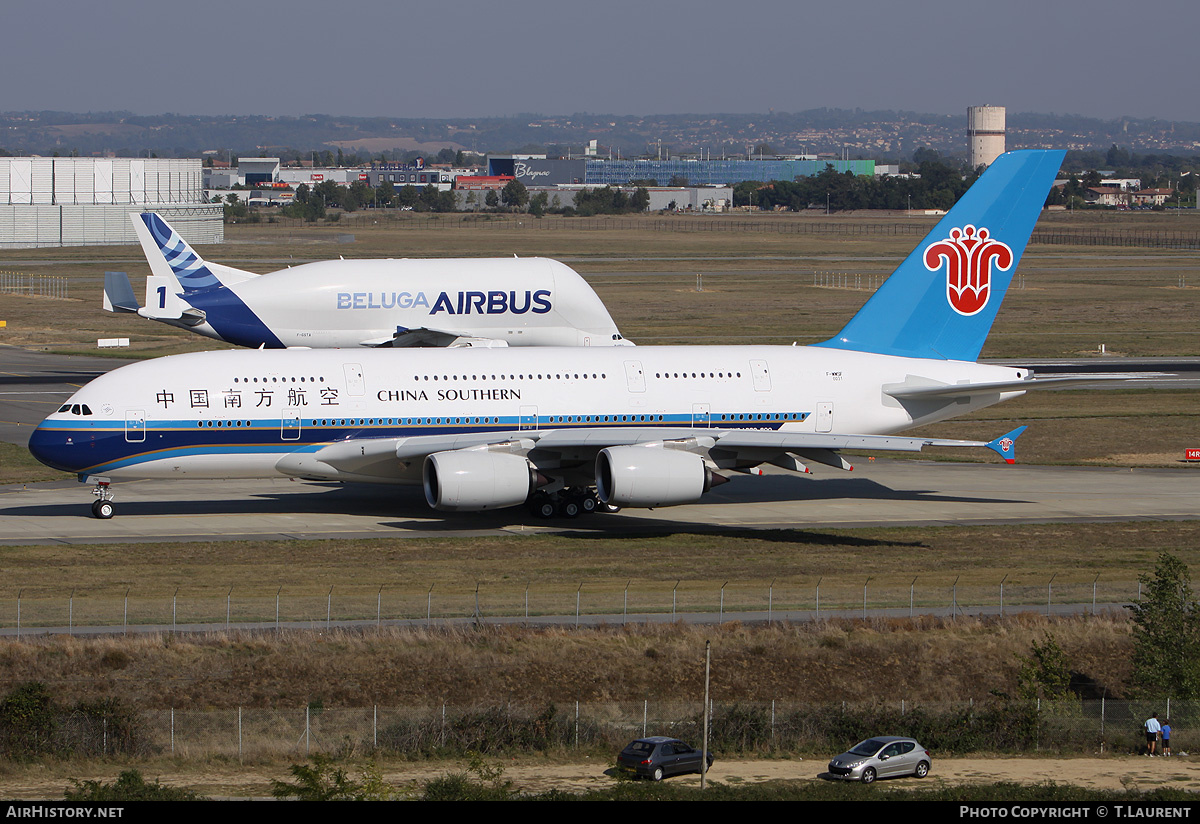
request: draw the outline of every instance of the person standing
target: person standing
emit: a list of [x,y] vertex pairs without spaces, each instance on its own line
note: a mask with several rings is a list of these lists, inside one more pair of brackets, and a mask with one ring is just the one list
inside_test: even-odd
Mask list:
[[1171,744],[1170,746],[1171,732],[1170,719],[1166,718],[1161,725],[1160,731],[1161,737],[1161,752],[1163,756],[1171,756]]
[[1147,755],[1151,757],[1155,757],[1155,751],[1158,738],[1161,732],[1161,726],[1155,712],[1144,724],[1146,736]]

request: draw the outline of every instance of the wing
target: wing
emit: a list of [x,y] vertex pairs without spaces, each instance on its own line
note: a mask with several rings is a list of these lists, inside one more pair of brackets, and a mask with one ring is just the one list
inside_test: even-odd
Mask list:
[[[425,461],[430,456],[456,453],[463,474],[488,473],[499,455],[511,455],[550,486],[590,486],[597,483],[598,456],[636,448],[643,452],[622,452],[620,457],[650,464],[669,482],[672,473],[687,472],[688,460],[672,456],[690,455],[692,469],[703,466],[711,483],[714,474],[726,471],[760,474],[765,463],[805,474],[811,462],[846,470],[854,468],[838,453],[842,449],[859,449],[886,452],[918,452],[927,446],[993,449],[1010,463],[1015,461],[1015,441],[1026,427],[1021,427],[990,442],[927,438],[731,429],[617,427],[505,431],[389,438],[363,438],[306,447],[282,457],[275,466],[283,474],[304,479],[388,483],[421,483]],[[515,472],[517,462],[502,460]]]
[[507,347],[507,341],[493,338],[465,336],[458,332],[421,327],[423,328],[398,329],[395,335],[361,341],[359,345],[367,347],[443,347],[447,348],[468,347],[490,348]]

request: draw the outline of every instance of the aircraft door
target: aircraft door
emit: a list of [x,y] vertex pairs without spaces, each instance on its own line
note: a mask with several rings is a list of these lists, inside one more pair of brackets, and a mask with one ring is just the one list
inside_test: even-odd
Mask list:
[[125,414],[125,438],[126,442],[135,443],[141,443],[145,441],[145,412],[142,410],[127,410]]
[[818,402],[816,406],[816,417],[815,432],[832,432],[834,404],[831,402]]
[[750,363],[754,391],[763,392],[771,390],[771,383],[768,365],[765,360],[751,360]]
[[629,391],[635,393],[642,393],[646,391],[646,382],[641,362],[637,361],[626,361],[624,365],[627,379],[627,386]]
[[711,427],[711,413],[709,404],[692,404],[692,426],[696,428],[704,428]]
[[346,381],[347,391],[350,396],[361,396],[365,394],[365,380],[362,365],[350,363],[344,365],[344,372]]
[[288,409],[284,414],[284,416],[281,420],[281,440],[286,441],[294,441],[299,440],[301,434],[302,422],[300,416],[296,414],[297,410]]
[[536,406],[521,406],[519,418],[519,430],[538,430],[538,414]]

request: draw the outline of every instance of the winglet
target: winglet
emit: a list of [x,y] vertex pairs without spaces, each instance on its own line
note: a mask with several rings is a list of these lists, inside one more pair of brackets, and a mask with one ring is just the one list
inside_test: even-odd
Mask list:
[[1015,464],[1015,452],[1016,440],[1028,427],[1023,425],[987,443],[987,447],[998,454],[1009,464]]

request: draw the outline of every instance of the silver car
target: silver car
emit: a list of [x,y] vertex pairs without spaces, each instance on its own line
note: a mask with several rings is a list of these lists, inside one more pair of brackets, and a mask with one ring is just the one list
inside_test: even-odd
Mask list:
[[827,767],[830,777],[847,780],[858,780],[865,784],[871,783],[880,778],[902,775],[914,775],[922,779],[929,773],[931,766],[931,754],[914,739],[894,736],[880,736],[863,741],[848,751],[832,759]]

